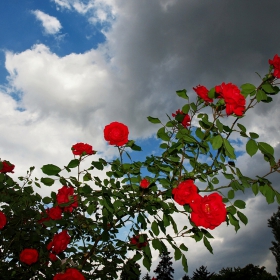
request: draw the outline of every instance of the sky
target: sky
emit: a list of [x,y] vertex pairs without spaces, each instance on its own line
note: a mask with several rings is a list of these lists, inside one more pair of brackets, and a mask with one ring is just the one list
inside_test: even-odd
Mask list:
[[[116,0],[12,0],[0,2],[0,157],[16,164],[14,177],[23,175],[30,166],[36,166],[35,175],[41,176],[40,167],[48,162],[64,166],[72,157],[70,149],[74,143],[83,142],[91,144],[99,157],[112,158],[116,151],[103,140],[103,127],[113,121],[123,122],[129,127],[130,133],[129,137],[142,145],[145,152],[155,152],[157,142],[154,134],[157,127],[149,123],[146,117],[151,116],[166,119],[166,113],[170,115],[182,106],[181,99],[176,96],[176,90],[186,88],[191,98],[196,97],[192,88],[200,84],[210,88],[223,82],[231,82],[239,86],[247,82],[257,85],[261,82],[256,72],[263,76],[268,71],[268,62],[276,53],[280,54],[280,2],[276,0],[256,1],[232,0],[225,1],[181,0],[144,0],[138,1]],[[277,209],[277,203],[268,205],[262,196],[245,193],[247,208],[244,213],[249,217],[249,225],[241,227],[238,233],[224,224],[210,232],[216,237],[212,243],[214,255],[210,254],[202,244],[186,239],[189,275],[203,264],[210,272],[218,271],[223,267],[243,267],[250,263],[266,267],[269,272],[275,274],[276,262],[269,249],[273,237],[266,221]],[[280,132],[279,111],[280,99],[277,95],[273,104],[258,104],[242,122],[249,130],[258,133],[261,141],[268,142],[274,147],[276,160],[280,158]],[[258,154],[251,159],[245,154],[241,154],[236,161],[245,174],[253,176],[264,173],[270,168],[263,164],[262,156]],[[184,273],[180,262],[173,262],[175,280],[180,279]],[[271,176],[270,180],[279,192],[279,176]],[[152,271],[157,267],[158,255],[154,252]],[[244,139],[240,139],[239,149],[245,148]]]

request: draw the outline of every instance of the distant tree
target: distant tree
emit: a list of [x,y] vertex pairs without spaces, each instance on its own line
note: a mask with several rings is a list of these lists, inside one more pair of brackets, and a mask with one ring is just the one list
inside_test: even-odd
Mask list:
[[199,269],[195,269],[197,270],[193,272],[193,275],[192,280],[206,280],[211,279],[211,278],[214,274],[215,273],[211,273],[206,269],[208,268],[202,265]]
[[173,264],[171,260],[173,258],[169,257],[170,252],[164,252],[160,254],[161,261],[159,263],[157,267],[154,271],[157,275],[156,279],[159,280],[173,280],[173,276],[174,270],[172,266],[172,264]]
[[148,273],[141,279],[144,280],[151,280],[151,278]]
[[277,280],[277,277],[267,272],[264,267],[259,268],[259,266],[254,266],[253,264],[249,264],[243,268],[237,267],[239,268],[224,268],[217,274],[212,277],[211,280],[244,280],[242,279],[251,280]]
[[268,226],[273,229],[272,230],[273,236],[274,234],[275,241],[272,241],[272,245],[273,245],[270,249],[276,260],[276,273],[279,279],[280,279],[280,207],[278,207],[278,211],[271,216],[271,217],[268,221]]
[[183,280],[191,280],[189,276],[185,274],[182,279]]
[[122,280],[132,280],[130,279],[140,280],[140,273],[141,275],[140,265],[134,261],[130,259],[124,264],[120,278]]

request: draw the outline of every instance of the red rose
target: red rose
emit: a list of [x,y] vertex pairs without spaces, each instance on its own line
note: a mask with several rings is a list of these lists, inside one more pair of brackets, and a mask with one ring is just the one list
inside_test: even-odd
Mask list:
[[127,143],[128,141],[128,137],[129,131],[127,126],[121,123],[117,122],[113,122],[108,125],[105,126],[104,131],[104,136],[105,140],[109,142],[110,145],[114,145],[121,146]]
[[269,58],[269,64],[272,65],[273,65],[274,69],[273,75],[277,78],[280,78],[280,58],[276,53],[273,59],[274,60],[270,60]]
[[62,218],[62,209],[58,206],[54,207],[53,207],[47,210],[48,215],[51,219],[56,220],[58,220]]
[[191,221],[197,226],[201,226],[205,228],[213,229],[218,226],[223,222],[226,220],[226,214],[227,214],[225,205],[222,201],[222,196],[217,193],[213,193],[211,194],[203,197],[199,196],[200,198],[195,200],[191,205],[190,205],[192,209],[191,216]]
[[73,145],[71,149],[74,155],[80,155],[78,156],[85,155],[92,155],[94,152],[91,145],[82,143],[78,143],[74,145]]
[[229,83],[227,84],[223,83],[220,85],[215,87],[215,91],[219,94],[219,98],[223,98],[225,102],[226,106],[226,111],[227,115],[233,114],[233,113],[238,116],[242,116],[244,114],[245,108],[245,102],[246,104],[245,98],[241,93],[238,87],[232,84],[233,83]]
[[62,274],[60,273],[55,275],[53,279],[54,280],[85,280],[85,278],[82,273],[80,273],[77,269],[73,268],[69,268],[65,271],[66,272]]
[[70,243],[71,237],[68,235],[67,230],[63,230],[63,231],[59,233],[54,235],[53,240],[47,245],[47,249],[50,250],[52,250],[53,253],[58,254],[65,250],[66,249],[68,244]]
[[140,187],[144,188],[148,188],[148,187],[150,184],[148,180],[146,179],[142,179],[140,182]]
[[190,126],[190,122],[191,120],[189,115],[188,114],[184,114],[179,108],[175,113],[172,113],[172,116],[175,117],[178,115],[182,115],[183,117],[182,122],[181,120],[181,124],[185,127]]
[[3,229],[7,222],[7,220],[5,215],[1,210],[0,213],[0,229]]
[[138,249],[142,249],[140,248],[144,247],[148,245],[148,242],[147,241],[139,243],[141,242],[139,242],[140,236],[141,235],[136,235],[138,236],[133,236],[130,240],[130,244],[132,245],[136,245]]
[[[58,194],[56,195],[56,199],[59,206],[59,207],[63,208],[63,212],[64,211],[72,212],[74,207],[75,208],[78,207],[78,200],[77,195],[74,195],[74,188],[72,187],[63,186],[62,188],[58,190]],[[60,205],[63,204],[70,204],[66,206],[64,206]]]
[[206,102],[210,102],[209,103],[213,102],[213,99],[208,97],[208,94],[209,90],[204,86],[199,85],[195,88],[192,89],[197,93],[197,95],[201,98]]
[[8,173],[6,172],[14,173],[13,168],[14,170],[15,165],[11,164],[9,161],[3,161],[2,164],[2,170],[1,168],[0,173]]
[[53,253],[49,253],[49,258],[51,261],[55,261],[58,260],[57,256]]
[[37,262],[38,258],[38,251],[35,249],[24,249],[20,254],[20,261],[29,265],[30,265]]
[[177,187],[172,190],[172,194],[174,195],[174,199],[177,203],[181,205],[190,204],[193,200],[194,198],[197,194],[197,186],[195,185],[194,184],[193,180],[186,180],[182,182],[177,186]]

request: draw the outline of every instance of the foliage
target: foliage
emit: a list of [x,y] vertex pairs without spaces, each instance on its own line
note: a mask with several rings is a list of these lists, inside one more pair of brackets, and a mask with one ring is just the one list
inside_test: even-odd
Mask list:
[[[275,160],[273,147],[269,144],[261,141],[256,133],[247,131],[241,120],[246,117],[247,111],[253,109],[259,102],[270,103],[279,91],[274,73],[278,73],[278,55],[271,63],[269,72],[257,87],[248,83],[241,86],[241,90],[231,83],[218,85],[209,90],[202,86],[198,86],[193,90],[198,94],[195,101],[191,103],[185,89],[175,92],[186,103],[165,123],[154,117],[147,117],[150,122],[160,126],[156,134],[161,141],[160,146],[162,153],[149,155],[142,161],[133,161],[131,151],[140,152],[142,148],[128,138],[129,128],[121,123],[113,122],[104,128],[104,138],[118,150],[119,156],[111,160],[106,160],[88,144],[78,143],[71,147],[74,158],[63,166],[48,163],[42,167],[42,178],[34,178],[32,174],[34,167],[30,168],[25,176],[18,177],[19,181],[8,174],[14,172],[15,165],[6,160],[0,161],[0,184],[1,202],[0,221],[1,247],[0,272],[4,279],[62,279],[70,275],[78,280],[87,279],[116,279],[126,266],[133,262],[142,262],[145,267],[150,270],[152,260],[151,249],[158,250],[161,256],[165,255],[169,248],[173,248],[175,261],[180,260],[186,273],[188,269],[186,254],[187,250],[186,241],[189,237],[202,242],[208,250],[214,253],[209,240],[213,237],[207,229],[213,230],[224,222],[233,226],[237,232],[240,227],[240,223],[247,224],[248,220],[242,211],[247,205],[242,199],[235,199],[235,194],[250,188],[256,196],[260,192],[265,198],[267,203],[280,202],[280,195],[273,187],[269,179],[269,175],[280,171],[279,162]],[[232,139],[240,135],[246,142],[246,153],[252,157],[258,152],[262,154],[268,171],[251,179],[238,167],[235,146]],[[34,191],[34,186],[39,187],[59,186],[58,193],[50,191],[48,196],[42,197]],[[183,227],[175,222],[175,216],[182,221]],[[103,170],[101,179],[95,174]]]
[[243,268],[224,268],[217,274],[212,277],[211,280],[244,280],[242,279],[251,280],[277,280],[277,277],[267,272],[264,267],[259,268],[259,266],[254,266],[253,264],[249,264]]
[[147,272],[146,275],[141,279],[144,280],[151,280],[151,278]]
[[198,268],[200,269],[196,269],[193,273],[192,280],[208,280],[213,278],[211,277],[215,274],[214,273],[210,273],[207,269],[208,268],[202,265],[202,266]]
[[140,275],[141,273],[140,269],[140,265],[134,261],[130,259],[124,264],[120,278],[121,280],[125,280],[136,279],[134,280],[140,279]]
[[174,268],[173,270],[172,263],[172,257],[169,256],[170,252],[162,252],[160,255],[160,259],[161,259],[157,267],[154,271],[157,275],[156,279],[159,280],[172,280],[173,278]]
[[268,226],[273,229],[272,230],[273,236],[274,234],[275,241],[272,241],[272,245],[273,245],[270,249],[274,256],[276,260],[277,265],[276,268],[276,273],[278,277],[279,280],[280,278],[280,207],[278,207],[278,211],[272,215],[270,219],[268,221]]

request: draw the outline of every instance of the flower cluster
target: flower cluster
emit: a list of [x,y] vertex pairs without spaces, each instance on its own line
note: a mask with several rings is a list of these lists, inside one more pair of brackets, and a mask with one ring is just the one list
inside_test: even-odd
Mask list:
[[[227,115],[235,114],[237,116],[243,116],[245,109],[245,105],[246,101],[244,96],[241,93],[241,92],[237,86],[232,84],[233,83],[222,83],[221,85],[215,86],[215,90],[217,98],[222,99],[224,100],[226,107],[226,111]],[[208,95],[210,91],[204,86],[198,85],[197,87],[193,88],[197,95],[201,98],[207,103],[212,103],[213,99],[208,96]]]
[[191,119],[189,115],[188,114],[184,114],[179,108],[175,113],[172,113],[172,116],[175,117],[180,116],[178,117],[182,120],[178,121],[185,127],[189,126],[191,125],[190,121],[191,123]]
[[130,244],[135,246],[139,249],[141,249],[149,244],[148,243],[147,241],[141,242],[139,241],[140,237],[140,235],[136,235],[138,236],[133,236],[130,240]]
[[201,226],[206,228],[213,229],[219,225],[226,220],[226,216],[227,214],[225,205],[222,201],[222,197],[217,193],[213,193],[208,196],[202,197],[197,193],[198,189],[194,184],[192,180],[186,180],[181,183],[175,188],[171,191],[174,196],[174,200],[181,205],[189,204],[192,210],[191,215],[191,221],[197,226]]
[[59,189],[57,194],[56,197],[57,202],[60,208],[61,207],[63,210],[63,212],[72,212],[74,208],[78,207],[78,199],[77,195],[74,195],[74,188],[72,187],[63,186],[61,189]]

